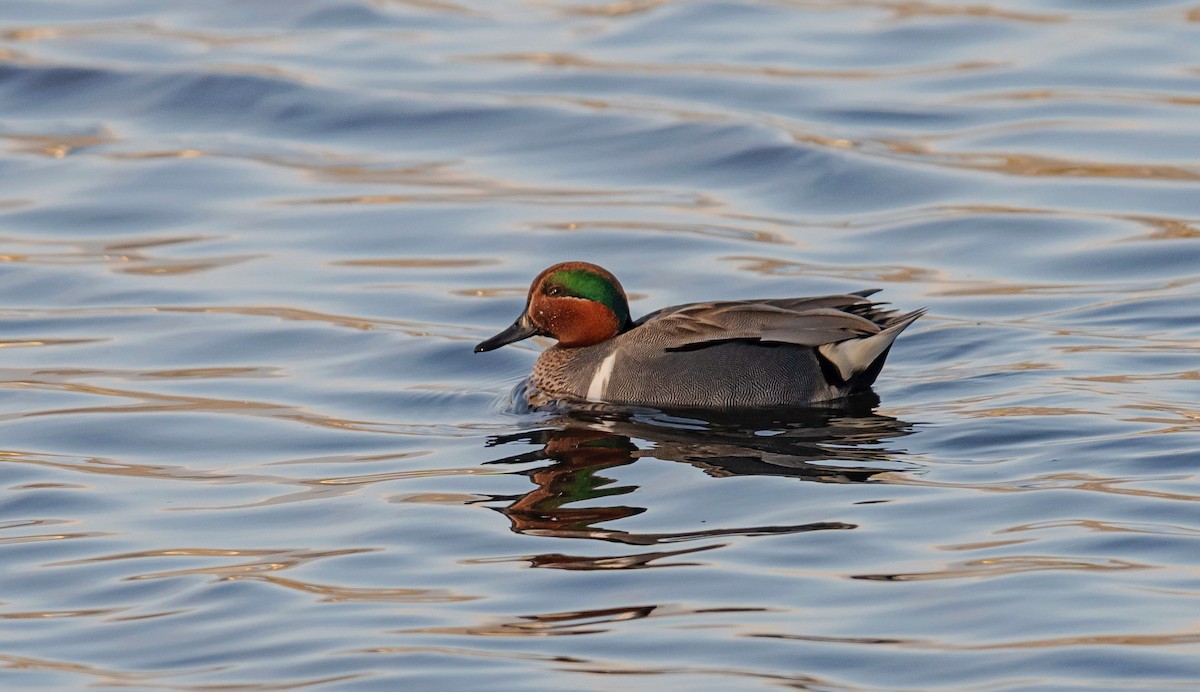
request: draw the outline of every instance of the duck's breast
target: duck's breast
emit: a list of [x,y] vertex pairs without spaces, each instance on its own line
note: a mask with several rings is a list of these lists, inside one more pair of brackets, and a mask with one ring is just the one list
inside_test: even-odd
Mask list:
[[613,355],[616,350],[615,339],[592,346],[575,348],[550,347],[540,355],[528,380],[530,387],[543,397],[551,399],[564,399],[582,401],[602,401],[599,395],[604,391],[614,369],[615,359]]

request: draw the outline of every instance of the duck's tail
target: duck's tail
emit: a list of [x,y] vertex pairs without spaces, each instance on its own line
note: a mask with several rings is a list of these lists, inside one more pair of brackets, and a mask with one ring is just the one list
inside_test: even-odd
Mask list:
[[891,346],[900,333],[924,314],[926,309],[922,308],[890,319],[880,332],[868,336],[858,337],[819,346],[816,350],[835,368],[842,379],[853,390],[864,389],[873,383],[883,366]]

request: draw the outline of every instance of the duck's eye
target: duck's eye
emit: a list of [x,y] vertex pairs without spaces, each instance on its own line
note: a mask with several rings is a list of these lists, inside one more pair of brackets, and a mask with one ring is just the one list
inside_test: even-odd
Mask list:
[[564,291],[563,287],[559,285],[552,285],[546,288],[546,295],[551,296],[559,296],[563,295]]

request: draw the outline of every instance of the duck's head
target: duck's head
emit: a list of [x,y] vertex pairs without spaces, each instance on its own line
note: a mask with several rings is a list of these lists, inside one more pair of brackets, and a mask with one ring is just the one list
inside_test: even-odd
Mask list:
[[588,346],[605,341],[628,329],[630,320],[627,298],[618,280],[608,271],[596,265],[584,262],[565,262],[547,268],[536,277],[531,286],[524,312],[510,327],[475,347],[475,352],[485,352],[536,335],[548,336],[558,340],[560,347],[569,348]]

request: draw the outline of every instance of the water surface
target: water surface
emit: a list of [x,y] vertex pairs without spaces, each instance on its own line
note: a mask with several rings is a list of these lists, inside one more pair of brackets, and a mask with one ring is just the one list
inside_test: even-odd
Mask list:
[[[1189,2],[633,2],[309,1],[177,3],[8,0],[0,11],[0,687],[15,689],[821,689],[1191,688],[1200,683],[1200,368],[1200,12]],[[509,396],[545,344],[530,341],[477,356],[472,345],[512,322],[537,271],[563,259],[589,259],[617,272],[637,314],[692,300],[801,295],[879,287],[896,308],[931,310],[899,339],[871,399],[813,410],[717,418],[652,412],[518,412]]]

